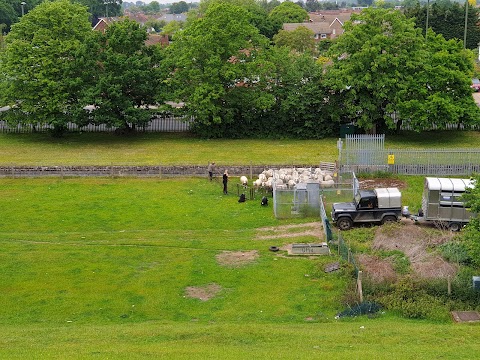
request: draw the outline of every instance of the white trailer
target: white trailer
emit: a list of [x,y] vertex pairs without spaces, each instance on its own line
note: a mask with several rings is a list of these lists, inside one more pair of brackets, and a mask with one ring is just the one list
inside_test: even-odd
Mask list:
[[422,213],[414,220],[436,221],[446,225],[451,231],[459,231],[464,225],[468,223],[472,214],[465,206],[462,196],[465,192],[467,188],[473,188],[473,181],[469,179],[426,177],[425,179],[422,203]]

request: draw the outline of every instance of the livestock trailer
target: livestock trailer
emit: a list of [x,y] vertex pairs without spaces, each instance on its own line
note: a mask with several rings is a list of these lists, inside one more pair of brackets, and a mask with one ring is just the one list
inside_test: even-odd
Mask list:
[[472,214],[465,206],[462,196],[467,188],[473,187],[473,181],[469,179],[426,177],[425,179],[422,202],[422,210],[423,214],[419,214],[420,218],[417,220],[436,221],[447,226],[451,231],[458,231],[469,221]]

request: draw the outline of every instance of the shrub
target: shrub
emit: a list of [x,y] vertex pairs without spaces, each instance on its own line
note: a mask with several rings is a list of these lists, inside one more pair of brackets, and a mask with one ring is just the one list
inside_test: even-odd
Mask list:
[[438,249],[440,250],[441,254],[447,261],[462,264],[469,264],[472,260],[468,252],[468,250],[464,244],[459,242],[448,242],[439,246]]

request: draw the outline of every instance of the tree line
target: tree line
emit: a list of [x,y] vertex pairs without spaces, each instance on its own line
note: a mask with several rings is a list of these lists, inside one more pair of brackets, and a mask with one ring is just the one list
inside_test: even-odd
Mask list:
[[[303,26],[289,33],[280,30],[283,23],[308,20],[307,11],[297,4],[286,1],[268,11],[260,3],[253,0],[206,0],[190,12],[185,23],[172,34],[172,43],[165,47],[146,45],[148,34],[139,24],[129,20],[114,22],[103,32],[91,31],[90,14],[86,6],[66,0],[42,2],[13,25],[0,52],[0,105],[9,105],[11,109],[0,114],[10,124],[51,124],[54,135],[64,134],[67,123],[86,124],[105,124],[130,131],[150,121],[152,104],[160,106],[156,111],[180,112],[193,118],[192,131],[204,137],[275,137],[320,138],[337,133],[340,125],[352,123],[367,132],[395,130],[403,122],[420,131],[435,125],[440,129],[450,123],[471,125],[480,123],[479,111],[471,95],[471,80],[474,70],[474,54],[455,38],[447,40],[430,29],[426,37],[414,19],[395,9],[369,8],[355,15],[344,25],[345,33],[332,41],[315,43],[311,32]],[[180,102],[185,105],[180,109],[169,108],[166,102]]]

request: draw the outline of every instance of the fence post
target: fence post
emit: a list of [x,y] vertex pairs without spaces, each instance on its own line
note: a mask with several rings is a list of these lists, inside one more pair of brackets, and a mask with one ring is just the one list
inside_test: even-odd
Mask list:
[[362,271],[359,270],[358,272],[357,279],[357,285],[359,296],[359,300],[361,304],[363,301],[363,296],[362,279]]
[[111,163],[110,171],[110,175],[113,179],[114,174],[113,167],[113,163]]
[[252,163],[250,160],[250,180],[253,180],[253,172],[252,167]]
[[159,178],[162,178],[162,167],[163,166],[159,165]]
[[61,178],[64,179],[64,167],[62,164],[60,168],[61,170]]
[[451,294],[451,277],[449,276],[447,276],[447,292],[450,297]]

